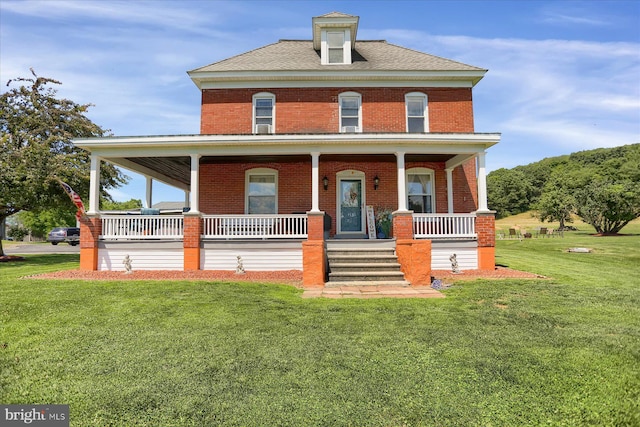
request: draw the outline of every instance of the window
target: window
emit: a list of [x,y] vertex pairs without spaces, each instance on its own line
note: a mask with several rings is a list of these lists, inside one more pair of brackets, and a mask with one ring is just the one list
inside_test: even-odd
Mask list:
[[331,31],[325,30],[322,31],[321,53],[321,62],[323,65],[336,64],[351,64],[351,34],[349,29],[332,29]]
[[344,32],[327,32],[327,39],[328,59],[329,63],[333,64],[337,63],[340,64],[344,63]]
[[353,92],[349,92],[340,94],[339,98],[340,110],[340,132],[345,133],[352,133],[361,132],[361,116],[360,112],[361,108],[361,98],[360,94]]
[[253,96],[253,133],[260,134],[267,134],[274,133],[275,127],[274,116],[275,118],[275,95],[268,93],[260,93]]
[[407,171],[407,183],[408,205],[408,209],[416,213],[431,213],[435,212],[435,204],[432,196],[433,192],[434,175],[432,170],[425,168],[412,168]]
[[414,92],[415,93],[410,93],[405,96],[407,120],[407,132],[412,133],[417,133],[428,132],[427,109],[427,98],[425,94]]
[[277,179],[278,175],[276,170],[264,168],[247,170],[246,175],[246,197],[245,210],[247,214],[273,214],[277,213]]

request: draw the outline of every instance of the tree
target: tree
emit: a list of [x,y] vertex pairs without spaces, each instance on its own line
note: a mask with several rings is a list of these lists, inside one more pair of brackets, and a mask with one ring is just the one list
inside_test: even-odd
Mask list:
[[512,169],[522,172],[527,178],[532,188],[531,187],[530,203],[536,203],[542,195],[544,191],[544,188],[553,172],[555,170],[564,166],[567,162],[568,156],[560,156],[548,158],[523,166],[518,166]]
[[550,170],[543,188],[541,188],[539,200],[531,206],[536,210],[535,216],[539,218],[542,222],[549,221],[558,221],[560,229],[565,229],[565,222],[572,222],[571,214],[575,213],[576,205],[576,201],[574,196],[576,189],[584,185],[590,179],[590,175],[585,175],[583,169],[574,167],[567,164],[560,165],[556,164],[554,169]]
[[[4,218],[21,211],[38,211],[69,205],[69,199],[56,180],[56,176],[67,183],[86,200],[89,188],[90,158],[89,153],[74,146],[70,141],[74,138],[97,137],[105,135],[105,131],[85,116],[90,104],[80,105],[70,100],[57,98],[57,91],[49,86],[61,82],[48,78],[40,77],[31,69],[33,77],[10,80],[8,86],[15,82],[21,84],[0,95],[0,189],[0,223]],[[128,178],[112,165],[106,163],[101,169],[101,197],[111,200],[105,190],[126,183]],[[0,242],[0,256],[5,255]]]
[[510,170],[502,168],[492,172],[487,177],[487,189],[488,203],[490,208],[496,210],[498,218],[527,211],[530,204],[530,197],[533,191],[533,187],[527,177],[523,172],[516,170]]
[[628,181],[620,182],[615,182],[604,180],[593,180],[590,184],[579,190],[576,195],[578,216],[584,221],[594,227],[597,233],[605,235],[618,233],[626,224],[640,216],[640,183]]
[[142,201],[139,199],[131,199],[124,202],[118,202],[107,200],[101,200],[101,210],[112,211],[127,210],[138,209],[142,207]]
[[76,226],[75,210],[71,204],[71,208],[68,206],[62,206],[58,208],[54,208],[35,211],[23,211],[17,214],[21,223],[26,229],[30,231],[32,236],[37,237],[45,237],[52,228],[59,227],[72,227]]
[[537,212],[536,215],[542,222],[549,221],[558,221],[560,230],[564,230],[566,222],[572,223],[571,215],[574,211],[575,207],[575,198],[564,188],[558,187],[556,188],[549,188],[544,191],[538,201],[534,206]]

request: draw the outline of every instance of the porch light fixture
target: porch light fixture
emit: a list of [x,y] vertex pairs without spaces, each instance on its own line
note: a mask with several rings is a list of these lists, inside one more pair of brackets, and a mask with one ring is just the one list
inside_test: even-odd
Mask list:
[[379,185],[380,180],[378,176],[376,175],[373,180],[374,182],[374,190],[377,190]]
[[329,178],[325,175],[322,180],[323,184],[324,190],[328,190]]

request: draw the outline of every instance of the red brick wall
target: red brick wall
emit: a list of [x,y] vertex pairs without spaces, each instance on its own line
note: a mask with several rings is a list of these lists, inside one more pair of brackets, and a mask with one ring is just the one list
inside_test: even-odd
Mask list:
[[[464,164],[455,168],[453,172],[453,183],[454,212],[471,212],[477,210],[477,190],[476,167],[476,162],[474,158]],[[446,209],[443,211],[438,210],[438,212],[446,212]]]
[[476,231],[478,235],[478,247],[495,247],[495,213],[479,213],[476,217]]
[[278,213],[285,214],[296,212],[305,212],[311,210],[311,162],[310,157],[308,162],[260,163],[253,162],[209,164],[203,163],[200,167],[200,211],[206,214],[245,214],[245,172],[250,169],[257,168],[270,168],[278,171]]
[[428,96],[429,132],[474,132],[472,101],[471,88],[291,88],[265,89],[207,89],[202,91],[201,134],[252,134],[252,96],[260,92],[269,92],[276,96],[276,133],[337,133],[339,125],[338,97],[340,93],[352,91],[362,95],[362,116],[363,132],[406,132],[405,95],[411,92],[422,92]]
[[[243,214],[245,207],[245,171],[254,168],[270,168],[278,171],[278,213],[283,214],[309,211],[311,207],[311,160],[285,161],[281,162],[260,163],[256,162],[216,163],[222,159],[218,158],[215,163],[202,163],[200,167],[200,210],[206,214]],[[332,218],[332,235],[336,229],[336,174],[342,171],[354,170],[365,173],[365,190],[366,204],[379,208],[397,209],[397,186],[396,157],[391,155],[379,156],[326,156],[320,156],[319,171],[319,209],[329,214]],[[454,211],[458,213],[476,211],[475,163],[472,159],[469,164],[454,170]],[[447,213],[447,188],[444,162],[416,162],[406,162],[406,168],[425,167],[435,171],[435,185],[436,209],[438,213]],[[326,175],[329,179],[328,189],[324,190],[321,179]],[[373,179],[377,175],[380,180],[379,188],[375,191]]]

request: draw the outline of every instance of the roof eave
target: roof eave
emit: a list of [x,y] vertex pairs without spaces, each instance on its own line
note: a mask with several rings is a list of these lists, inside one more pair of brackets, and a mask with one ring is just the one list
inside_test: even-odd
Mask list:
[[391,81],[396,82],[405,81],[409,84],[413,82],[446,81],[469,81],[471,86],[475,86],[484,76],[488,70],[477,70],[441,71],[375,71],[331,70],[330,72],[322,70],[296,71],[225,71],[219,72],[205,71],[192,71],[188,73],[193,82],[199,89],[215,87],[215,85],[224,83],[226,88],[230,82],[238,82],[240,86],[249,82],[265,82],[265,86],[274,81],[282,82],[319,81],[325,82],[330,81]]
[[500,133],[362,133],[358,134],[295,134],[253,135],[184,135],[162,136],[110,137],[80,139],[73,140],[73,144],[89,151],[103,154],[131,150],[144,154],[155,151],[178,152],[183,154],[189,151],[200,152],[231,152],[246,155],[248,147],[253,149],[249,152],[265,151],[286,147],[286,152],[305,153],[314,150],[323,153],[329,153],[360,146],[365,147],[372,152],[386,152],[401,151],[403,147],[424,149],[430,147],[438,151],[456,152],[456,146],[474,147],[475,152],[484,150],[498,143],[501,137]]

